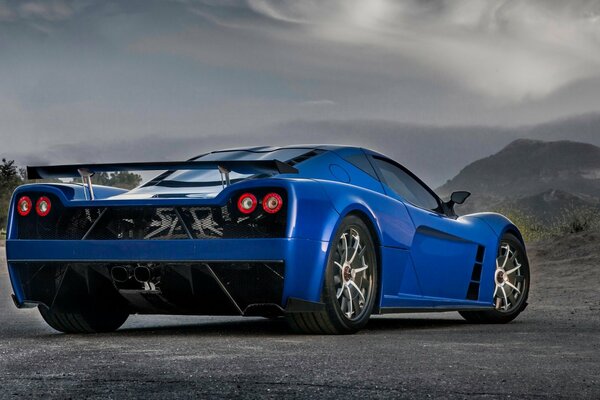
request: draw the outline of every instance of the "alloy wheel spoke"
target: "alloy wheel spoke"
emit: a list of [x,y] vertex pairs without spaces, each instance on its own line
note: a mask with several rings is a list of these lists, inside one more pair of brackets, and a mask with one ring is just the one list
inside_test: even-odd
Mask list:
[[362,259],[363,258],[365,253],[367,249],[367,246],[363,246],[358,255],[359,259]]
[[506,269],[505,268],[508,262],[510,255],[510,246],[507,245],[505,248],[506,250],[506,255],[505,255],[503,263],[501,267],[502,269]]
[[360,236],[357,231],[356,234],[356,236],[350,236],[355,240],[354,245],[354,251],[351,257],[348,261],[349,264],[352,264],[355,258],[358,253],[360,245]]
[[514,268],[508,271],[505,272],[507,273],[505,274],[510,275],[515,272],[519,270],[522,266],[521,264],[516,264],[518,265]]
[[364,302],[366,303],[366,300],[362,291],[354,281],[349,281],[349,285],[355,288],[355,290],[356,290],[363,301]]
[[505,284],[510,287],[515,291],[520,294],[521,293],[519,289],[514,285],[510,282],[509,281],[505,281]]
[[338,290],[336,294],[336,298],[339,300],[342,295],[344,291],[344,285],[342,285]]
[[343,271],[343,267],[342,264],[336,261],[334,263],[339,269]]
[[342,236],[343,243],[344,257],[344,262],[345,264],[348,260],[348,242],[346,236],[348,234],[344,233]]
[[508,261],[509,261],[509,264],[513,264],[516,259],[517,261],[517,254],[518,254],[517,250],[513,250],[512,254]]
[[356,273],[359,273],[364,271],[368,269],[368,265],[364,265],[363,267],[354,269],[353,271]]
[[504,309],[507,310],[508,308],[508,304],[509,304],[507,295],[506,291],[502,285],[501,287],[500,287],[503,294],[504,300]]
[[349,286],[346,286],[346,288],[348,292],[349,297],[348,298],[348,312],[347,314],[348,318],[352,318],[353,310],[353,303],[351,291]]

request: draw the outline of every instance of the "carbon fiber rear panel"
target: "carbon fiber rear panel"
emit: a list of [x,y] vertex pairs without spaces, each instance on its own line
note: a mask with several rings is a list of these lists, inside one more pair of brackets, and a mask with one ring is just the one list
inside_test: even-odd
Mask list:
[[[47,195],[53,203],[51,213],[45,217],[40,217],[33,211],[26,217],[15,215],[18,226],[18,238],[33,240],[167,240],[190,239],[247,238],[278,238],[286,236],[287,206],[276,214],[265,213],[259,208],[249,215],[240,214],[232,199],[224,206],[174,207],[87,207],[83,208],[73,207],[64,207],[55,196]],[[262,189],[255,192],[258,198],[272,190]],[[286,205],[287,199],[284,192],[278,191]],[[28,194],[34,202],[40,194]]]
[[[272,314],[274,309],[281,311],[281,306],[285,273],[283,262],[143,263],[82,263],[28,262],[11,264],[11,268],[20,284],[20,290],[26,302],[40,303],[57,310],[75,312],[82,308],[99,307],[111,308],[118,307],[127,307],[130,313],[153,313],[207,315],[253,315]],[[126,282],[114,282],[110,270],[116,267],[126,267],[132,271],[137,267],[148,267],[153,271],[151,280],[146,283],[137,282],[132,274]]]

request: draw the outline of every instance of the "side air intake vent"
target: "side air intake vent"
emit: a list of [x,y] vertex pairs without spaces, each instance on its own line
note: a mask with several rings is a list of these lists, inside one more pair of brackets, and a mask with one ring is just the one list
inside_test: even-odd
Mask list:
[[479,291],[485,251],[484,246],[478,246],[477,253],[474,266],[472,272],[471,281],[468,288],[466,299],[475,301],[479,299]]

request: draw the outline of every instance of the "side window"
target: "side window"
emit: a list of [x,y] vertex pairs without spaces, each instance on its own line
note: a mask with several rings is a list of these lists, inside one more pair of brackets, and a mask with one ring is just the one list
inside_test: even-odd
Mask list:
[[435,210],[439,208],[438,200],[419,182],[402,169],[386,160],[374,157],[375,162],[385,183],[397,194],[412,204],[425,209],[431,210]]
[[353,154],[345,156],[344,155],[344,159],[371,176],[377,180],[379,180],[373,168],[366,155],[362,152]]

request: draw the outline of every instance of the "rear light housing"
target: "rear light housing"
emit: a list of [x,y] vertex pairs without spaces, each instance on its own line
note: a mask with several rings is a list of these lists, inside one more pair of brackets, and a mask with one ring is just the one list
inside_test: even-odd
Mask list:
[[23,196],[18,200],[17,205],[17,210],[20,216],[28,216],[31,211],[32,207],[32,203],[31,199],[27,196]]
[[272,192],[265,195],[262,201],[262,206],[265,212],[270,214],[274,214],[281,210],[283,203],[283,199],[279,194]]
[[43,217],[47,216],[50,212],[52,205],[51,207],[51,202],[49,198],[44,196],[42,196],[37,200],[36,205],[36,211],[39,216]]
[[256,196],[251,193],[243,193],[239,198],[237,203],[238,209],[241,213],[245,214],[249,214],[253,212],[256,208],[258,203]]

